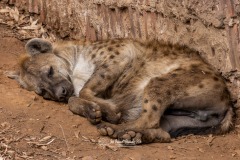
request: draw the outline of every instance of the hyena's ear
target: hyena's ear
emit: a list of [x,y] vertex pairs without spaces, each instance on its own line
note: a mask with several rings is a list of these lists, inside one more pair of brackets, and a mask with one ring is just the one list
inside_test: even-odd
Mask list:
[[52,44],[48,41],[43,39],[37,38],[33,38],[35,39],[32,39],[29,41],[28,42],[25,47],[25,48],[29,55],[30,54],[32,56],[40,53],[44,53],[51,52],[53,49]]

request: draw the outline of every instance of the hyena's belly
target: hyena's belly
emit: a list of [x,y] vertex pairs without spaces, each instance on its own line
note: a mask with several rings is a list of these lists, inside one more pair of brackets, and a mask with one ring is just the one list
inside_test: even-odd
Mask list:
[[135,86],[129,82],[128,84],[124,85],[123,89],[119,88],[118,89],[116,88],[114,89],[114,93],[112,93],[111,100],[114,102],[121,113],[121,122],[137,119],[140,115],[142,111],[142,104],[143,90],[137,90]]

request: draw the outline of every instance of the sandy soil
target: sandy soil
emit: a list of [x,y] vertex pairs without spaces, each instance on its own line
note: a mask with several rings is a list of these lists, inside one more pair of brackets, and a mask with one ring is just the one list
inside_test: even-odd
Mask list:
[[44,100],[33,93],[20,88],[17,82],[6,77],[5,72],[16,68],[17,60],[20,54],[24,52],[24,42],[17,39],[11,29],[6,26],[0,24],[0,160],[7,159],[69,159],[79,159],[90,160],[95,159],[100,160],[113,159],[135,160],[142,159],[182,159],[186,160],[215,159],[221,160],[240,159],[240,130],[238,126],[228,134],[216,136],[215,135],[197,136],[192,135],[173,139],[171,143],[158,143],[125,148],[120,146],[117,142],[100,136],[97,131],[95,126],[91,125],[86,119],[73,114],[68,110],[68,106],[65,104]]

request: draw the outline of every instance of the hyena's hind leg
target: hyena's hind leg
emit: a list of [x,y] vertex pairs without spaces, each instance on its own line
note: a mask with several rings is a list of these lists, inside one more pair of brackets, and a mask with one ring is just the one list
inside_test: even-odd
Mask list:
[[[172,95],[165,90],[160,88],[163,84],[164,86],[162,79],[156,78],[152,78],[147,85],[144,90],[142,102],[142,112],[140,117],[136,120],[129,122],[116,125],[108,123],[101,123],[99,126],[99,130],[100,134],[109,136],[113,138],[125,139],[127,140],[131,139],[132,140],[139,139],[139,137],[141,137],[139,141],[143,142],[144,143],[148,143],[152,142],[156,139],[159,139],[159,141],[164,142],[169,142],[170,138],[170,135],[165,131],[160,128],[160,119],[167,107],[169,103],[171,103],[172,98],[168,97]],[[134,134],[127,134],[129,133],[136,133]],[[127,132],[130,131],[132,132]]]
[[[140,133],[142,137],[142,142],[147,143],[152,142],[156,139],[160,139],[162,142],[169,141],[170,136],[168,132],[190,126],[192,128],[212,127],[220,125],[223,130],[227,130],[231,122],[232,113],[231,110],[231,106],[229,103],[229,94],[223,81],[213,73],[208,75],[200,71],[194,74],[190,71],[182,73],[177,73],[169,74],[163,77],[158,78],[158,77],[151,79],[145,88],[142,105],[143,106],[141,115],[137,120],[118,125],[108,124],[100,124],[100,132],[103,135],[107,135],[111,137],[116,137],[123,139],[131,137],[132,141],[135,138],[134,131],[136,135]],[[171,109],[173,115],[175,115],[174,121],[177,122],[178,117],[182,119],[181,123],[176,124],[177,128],[175,128],[173,123],[166,121],[163,123],[161,119],[167,108]],[[158,133],[156,134],[151,134],[147,132],[152,130]],[[132,135],[128,135],[129,131]],[[146,137],[150,135],[150,139]],[[157,130],[159,128],[162,130]]]

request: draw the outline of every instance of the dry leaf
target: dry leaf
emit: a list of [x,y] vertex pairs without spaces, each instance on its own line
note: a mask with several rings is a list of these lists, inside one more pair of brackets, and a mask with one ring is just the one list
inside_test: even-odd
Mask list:
[[238,155],[239,157],[240,155],[240,150],[235,150],[235,151]]
[[198,148],[199,152],[205,153],[203,152],[205,151],[201,148]]
[[27,20],[25,20],[26,16],[22,15],[19,17],[18,25],[23,25],[21,24],[27,23]]
[[169,150],[173,150],[172,146],[167,146],[168,151]]
[[9,15],[10,13],[10,17],[14,18],[14,20],[18,22],[19,18],[19,12],[17,8],[15,6],[15,8],[10,10]]
[[46,146],[41,146],[42,149],[46,151],[48,150],[48,147]]
[[38,19],[34,21],[33,21],[31,17],[30,16],[30,21],[31,25],[29,26],[22,27],[22,29],[31,30],[36,30],[40,28],[41,26],[42,25],[37,25]]
[[6,130],[10,129],[11,126],[10,123],[6,122],[2,122],[4,123],[1,123],[1,126]]
[[0,9],[0,13],[9,13],[11,10],[11,8],[7,7],[4,9]]
[[74,134],[77,139],[79,139],[79,137],[80,131],[75,131]]
[[66,157],[67,156],[67,152],[66,151],[62,151],[62,156]]
[[39,140],[40,142],[44,142],[49,140],[53,137],[51,136],[47,136]]
[[24,30],[19,30],[18,33],[22,35],[28,35],[28,32]]

